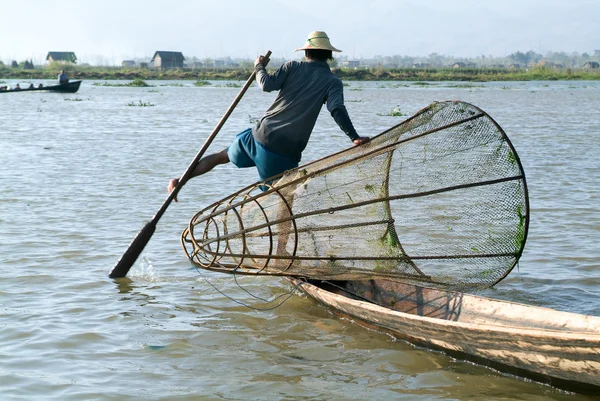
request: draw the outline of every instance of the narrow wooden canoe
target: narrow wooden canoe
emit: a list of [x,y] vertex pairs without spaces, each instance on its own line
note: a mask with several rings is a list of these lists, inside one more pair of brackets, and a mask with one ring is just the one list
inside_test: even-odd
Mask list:
[[505,372],[568,390],[595,395],[600,394],[600,317],[577,314],[481,297],[458,292],[452,292],[384,280],[346,281],[325,282],[290,279],[293,284],[310,297],[327,306],[337,315],[348,317],[362,325],[382,331],[419,346],[442,351],[455,358],[467,360]]
[[48,86],[28,88],[16,89],[4,90],[0,90],[0,93],[30,92],[35,91],[47,91],[65,93],[76,93],[78,90],[82,81],[82,80],[69,82],[65,84],[60,84]]

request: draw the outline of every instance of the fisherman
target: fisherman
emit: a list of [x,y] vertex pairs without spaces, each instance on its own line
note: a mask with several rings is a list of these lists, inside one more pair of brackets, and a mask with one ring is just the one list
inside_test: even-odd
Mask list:
[[[295,51],[305,50],[305,61],[288,61],[272,74],[268,74],[265,67],[270,59],[260,55],[254,62],[257,83],[264,92],[279,91],[277,97],[264,115],[253,128],[249,128],[238,134],[231,145],[221,151],[202,158],[192,170],[189,179],[201,175],[211,170],[218,165],[231,162],[239,168],[243,168],[256,166],[261,181],[298,166],[323,104],[324,104],[340,128],[356,146],[368,142],[370,138],[358,135],[350,119],[343,100],[343,86],[341,80],[333,75],[326,60],[333,60],[332,52],[342,52],[331,44],[326,32],[316,31],[310,33],[303,47]],[[179,177],[169,180],[168,191],[172,192],[179,183]]]
[[64,71],[65,70],[61,70],[59,75],[58,76],[58,80],[59,84],[67,84],[69,81],[67,75]]

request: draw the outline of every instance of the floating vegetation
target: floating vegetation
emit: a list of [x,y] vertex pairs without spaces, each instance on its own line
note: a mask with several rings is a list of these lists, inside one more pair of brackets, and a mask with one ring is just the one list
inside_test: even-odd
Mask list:
[[198,81],[194,82],[194,85],[199,87],[211,85],[212,84],[208,81],[204,80],[196,80]]
[[377,87],[377,88],[382,89],[392,89],[409,87],[409,85],[405,84],[399,84],[401,83],[393,84],[383,83],[378,86]]
[[224,85],[217,85],[217,87],[221,87],[236,88],[241,88],[242,86],[242,84],[238,83],[233,83],[229,82],[231,83],[227,83]]
[[93,86],[117,87],[149,87],[153,85],[148,85],[146,82],[139,78],[135,78],[132,82],[125,84],[107,83],[109,82],[99,83],[93,83]]
[[451,88],[463,88],[467,89],[478,88],[483,88],[486,86],[482,85],[477,85],[469,83],[465,84],[452,84],[444,85],[444,87]]
[[149,93],[158,93],[161,91],[154,89],[146,91]]
[[348,90],[353,91],[361,91],[364,89],[360,88],[351,88]]
[[147,107],[151,107],[155,106],[155,105],[149,102],[142,102],[140,99],[138,103],[132,102],[126,105],[128,106],[132,106]]
[[258,122],[260,120],[257,118],[255,118],[250,115],[248,115],[249,119],[249,122],[252,124],[254,124]]
[[408,86],[410,85],[397,83],[398,84],[387,84],[378,86],[378,88],[382,88],[386,89],[393,88],[391,89],[400,88],[410,87]]
[[414,82],[413,85],[420,86],[429,86],[434,85],[434,84],[426,82],[418,81],[416,82]]
[[135,78],[131,83],[127,84],[126,85],[126,86],[139,87],[147,87],[149,86],[145,81],[140,78]]
[[346,100],[346,102],[362,102],[362,99],[357,99],[355,100]]
[[378,116],[390,116],[397,117],[405,115],[401,112],[400,107],[399,105],[391,110],[391,112],[384,114],[377,113]]
[[65,98],[64,101],[82,101],[82,99],[78,98]]
[[167,84],[162,84],[158,86],[167,86],[177,87],[181,87],[185,86],[181,83],[171,83]]

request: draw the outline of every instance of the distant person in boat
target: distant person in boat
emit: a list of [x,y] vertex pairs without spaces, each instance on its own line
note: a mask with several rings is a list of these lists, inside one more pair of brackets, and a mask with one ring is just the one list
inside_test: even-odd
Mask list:
[[15,90],[21,90],[20,84],[17,83],[14,89]]
[[31,83],[28,88],[29,89],[33,89],[34,88],[34,84],[32,83]]
[[38,86],[38,88],[43,88],[43,84],[41,82]]
[[69,80],[66,73],[65,74],[64,70],[61,70],[59,75],[58,76],[58,80],[59,84],[66,84],[70,81]]
[[[326,104],[327,109],[340,128],[356,146],[369,142],[369,137],[359,136],[352,123],[344,104],[342,81],[333,75],[327,62],[333,59],[332,52],[341,52],[331,44],[325,32],[315,31],[310,33],[303,47],[296,49],[305,51],[305,61],[288,61],[272,74],[268,74],[265,67],[270,59],[259,56],[254,63],[257,84],[264,92],[279,91],[278,95],[264,115],[253,128],[249,128],[238,134],[231,145],[221,151],[202,158],[191,172],[190,178],[204,174],[218,165],[230,162],[240,168],[257,166],[261,181],[298,166],[303,152],[308,142],[322,106]],[[179,182],[179,177],[169,180],[168,191],[172,192]]]

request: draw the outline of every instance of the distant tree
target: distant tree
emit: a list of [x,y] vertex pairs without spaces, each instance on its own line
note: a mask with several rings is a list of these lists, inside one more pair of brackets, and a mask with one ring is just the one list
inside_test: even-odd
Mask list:
[[26,70],[30,70],[34,69],[34,66],[32,61],[26,60],[22,63],[22,68]]
[[527,61],[528,65],[530,63],[536,63],[543,59],[543,57],[542,55],[530,50],[526,53]]
[[11,67],[14,68],[18,68],[19,66],[16,60],[13,60],[11,64]]
[[0,60],[0,68],[4,68],[5,67],[4,63]]
[[509,54],[509,59],[514,63],[522,65],[527,65],[529,61],[529,57],[524,53],[517,51],[517,52],[510,55]]
[[433,66],[438,67],[439,67],[443,66],[444,62],[443,61],[443,56],[439,55],[439,54],[434,52],[434,53],[429,54],[427,58],[429,63]]

